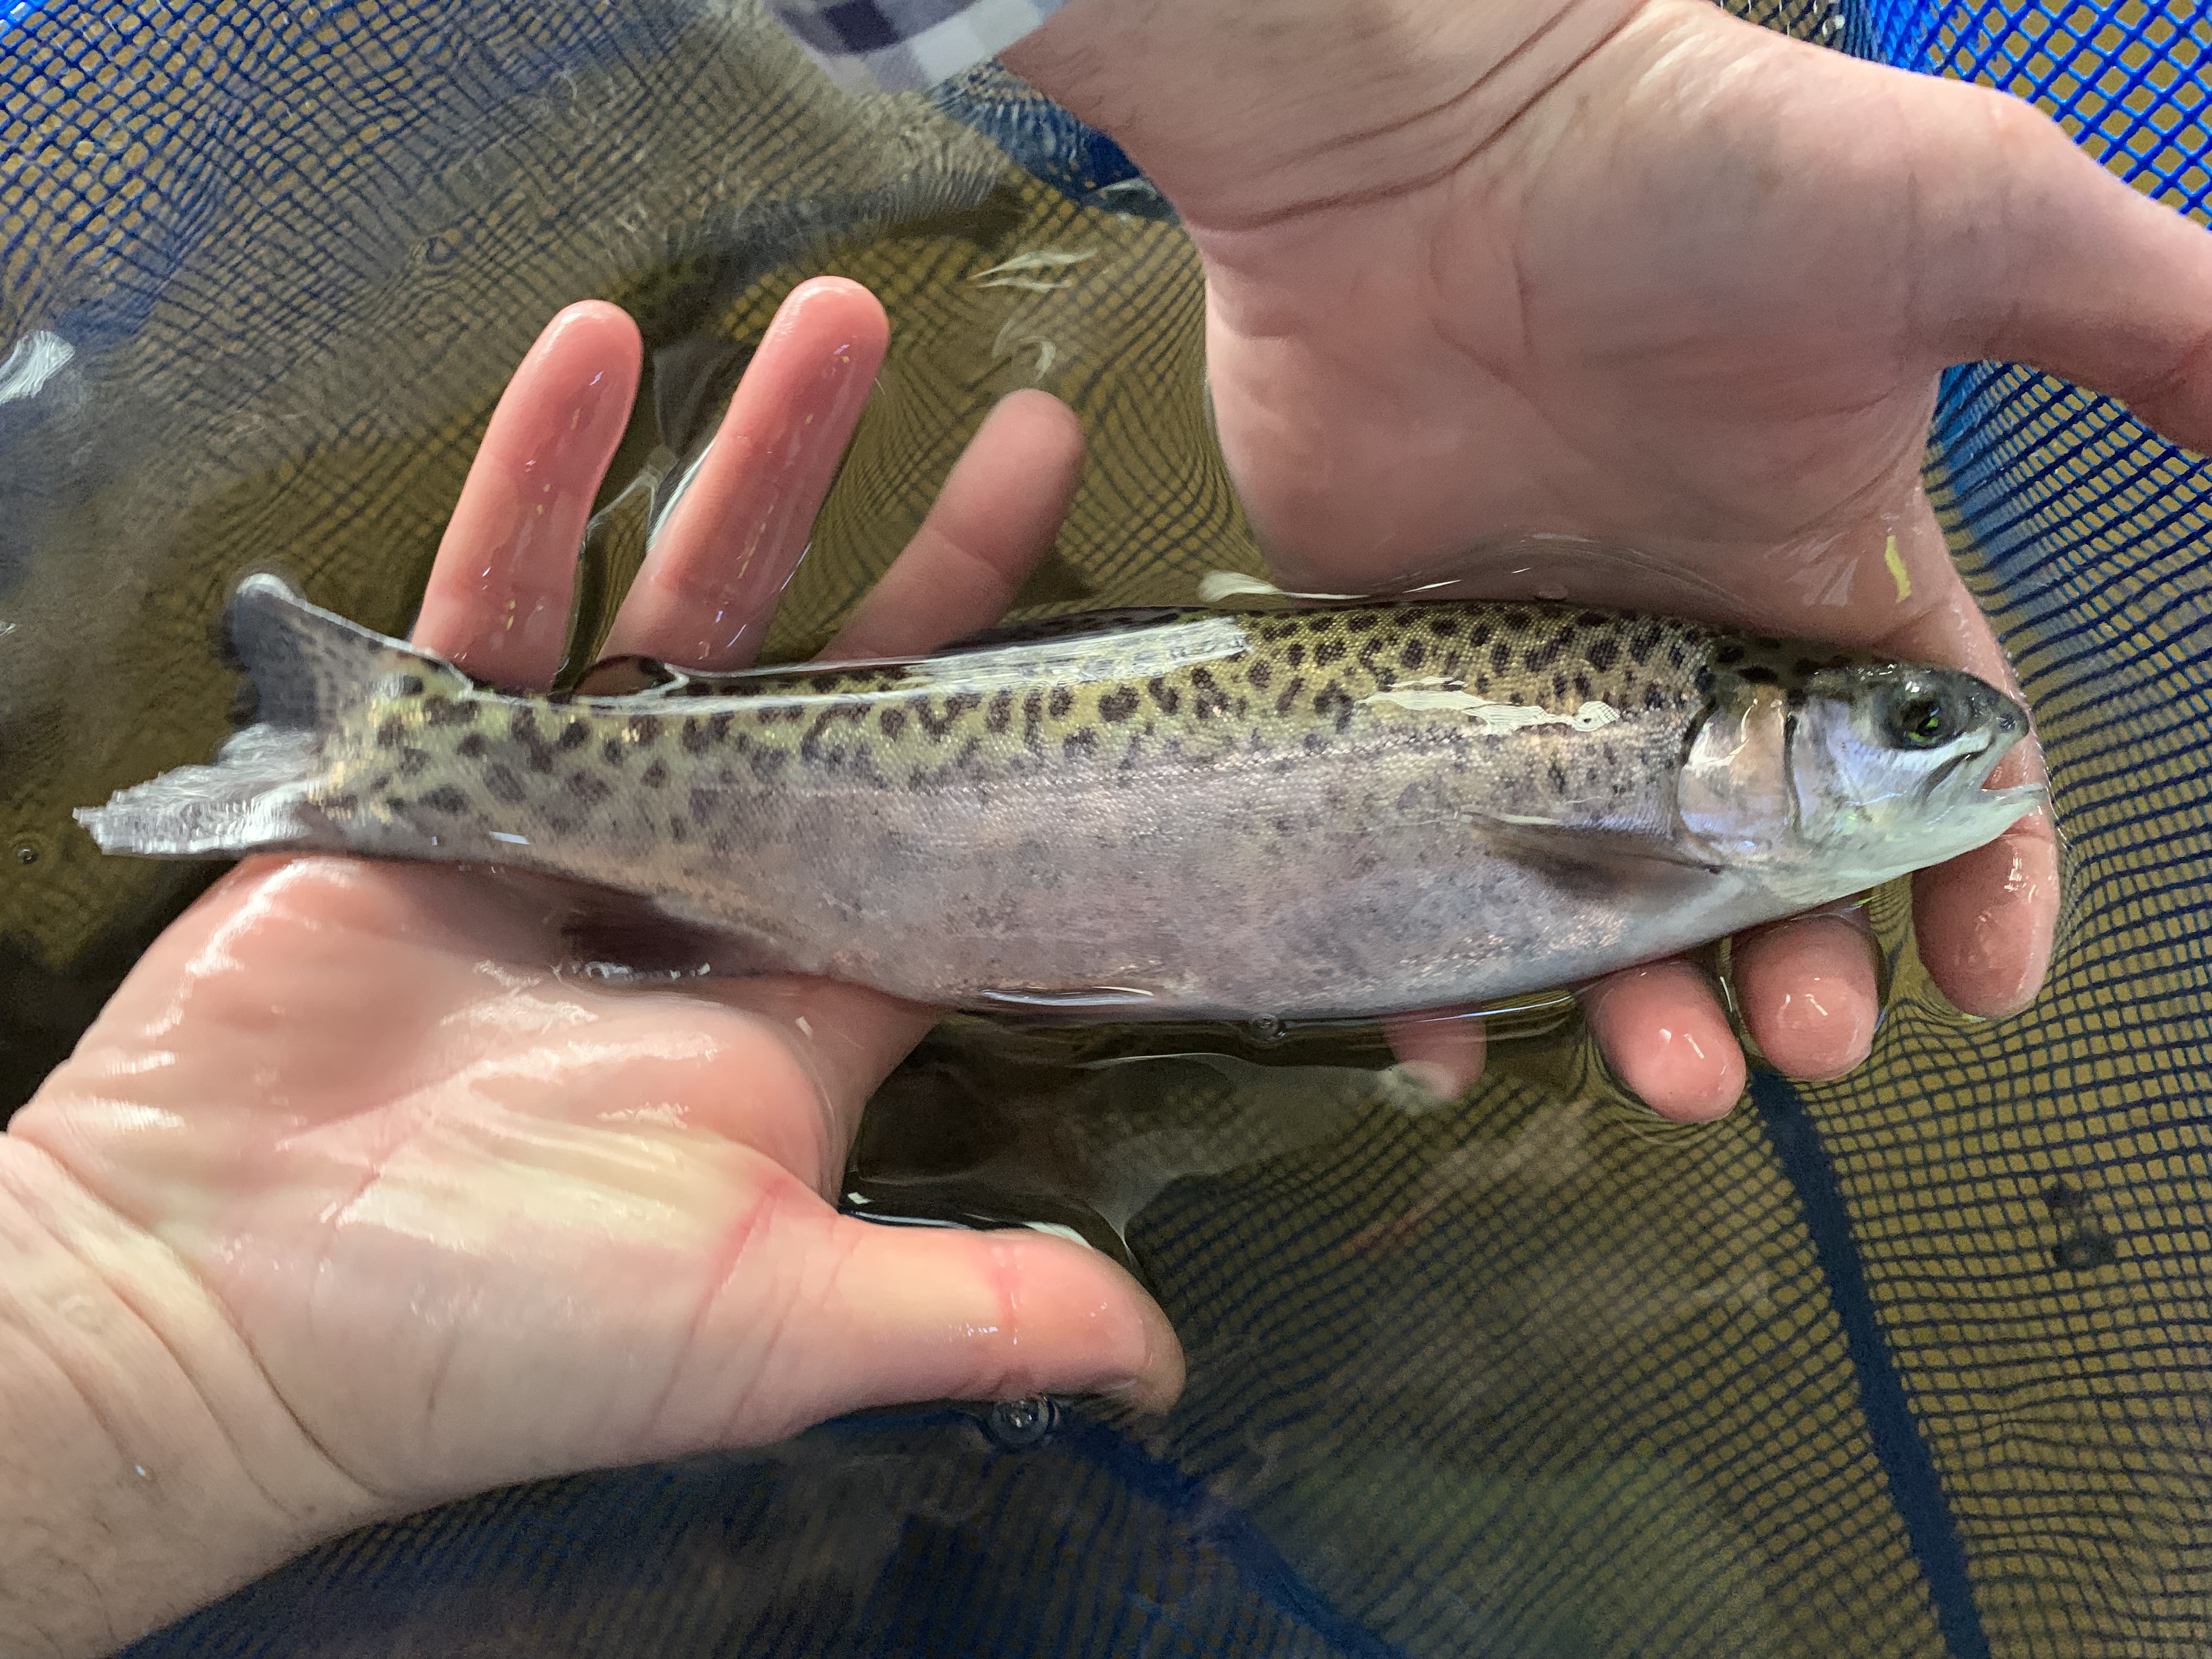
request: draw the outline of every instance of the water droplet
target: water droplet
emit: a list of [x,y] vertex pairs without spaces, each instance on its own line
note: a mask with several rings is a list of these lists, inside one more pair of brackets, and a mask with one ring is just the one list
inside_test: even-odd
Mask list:
[[1252,1018],[1247,1023],[1246,1032],[1250,1041],[1258,1046],[1267,1047],[1280,1043],[1288,1034],[1286,1023],[1279,1018],[1261,1016]]
[[1039,1395],[997,1403],[986,1420],[990,1437],[1002,1447],[1011,1449],[1026,1449],[1048,1440],[1059,1425],[1060,1413],[1059,1405],[1048,1396]]
[[27,843],[17,844],[15,849],[15,856],[19,864],[27,866],[37,863],[40,855],[37,848]]

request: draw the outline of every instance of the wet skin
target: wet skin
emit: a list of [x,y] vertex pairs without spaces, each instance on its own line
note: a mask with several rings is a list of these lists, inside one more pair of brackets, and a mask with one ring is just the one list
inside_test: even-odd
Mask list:
[[[131,1540],[135,1568],[96,1610],[118,1642],[362,1521],[516,1480],[771,1439],[871,1402],[1103,1389],[1158,1407],[1181,1389],[1181,1350],[1159,1310],[1105,1256],[1035,1233],[911,1232],[841,1218],[830,1203],[863,1102],[932,1021],[929,1011],[823,980],[718,981],[674,992],[604,991],[555,975],[562,948],[542,893],[466,872],[315,856],[245,860],[155,943],[83,1040],[0,1139],[0,1243],[27,1251],[0,1291],[0,1359],[25,1322],[41,1355],[99,1333],[97,1386],[25,1406],[82,1469],[52,1471],[53,1526]],[[745,661],[803,540],[884,347],[881,308],[854,284],[825,279],[793,294],[745,379],[690,510],[660,540],[617,623],[617,647],[717,668]],[[454,516],[415,639],[509,686],[544,685],[558,663],[577,538],[636,380],[639,344],[625,316],[596,302],[563,312],[517,373]],[[831,648],[844,653],[916,652],[993,621],[1052,537],[1080,469],[1081,435],[1062,404],[1017,393],[985,423],[915,543]],[[75,1373],[67,1359],[0,1371],[10,1382]],[[41,1239],[70,1240],[46,1296]]]
[[[2189,448],[2212,449],[2212,235],[2112,176],[2031,106],[1987,88],[1881,67],[1743,23],[1705,0],[1538,0],[1442,6],[1427,0],[1274,0],[1257,30],[1249,0],[1073,0],[1006,56],[1018,71],[1117,138],[1181,211],[1208,276],[1208,388],[1231,471],[1287,586],[1360,591],[1455,574],[1482,592],[1641,607],[1958,666],[2006,685],[2004,653],[1953,565],[1921,478],[1939,373],[1984,357],[2029,362],[2124,399],[2150,427]],[[2000,1018],[2033,1000],[2049,956],[2060,893],[2051,823],[2040,814],[1914,881],[1917,945],[1937,986],[1965,1012]],[[1738,1003],[1763,1051],[1799,1077],[1834,1076],[1865,1058],[1875,1021],[1873,957],[1841,922],[1780,923],[1744,955]],[[1620,1076],[1671,1115],[1717,1115],[1740,1095],[1744,1064],[1711,986],[1678,965],[1642,971],[1588,998],[1589,1021]],[[1993,781],[2025,781],[2037,761],[2023,744]],[[1637,549],[1626,564],[1592,544]]]

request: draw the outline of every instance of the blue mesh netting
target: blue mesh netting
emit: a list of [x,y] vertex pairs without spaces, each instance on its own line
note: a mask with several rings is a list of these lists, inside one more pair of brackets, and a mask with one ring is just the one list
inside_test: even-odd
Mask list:
[[[836,1424],[769,1452],[527,1486],[355,1535],[142,1644],[141,1654],[1684,1654],[2200,1655],[2212,1646],[2208,1041],[2207,472],[2110,404],[2015,367],[1974,365],[1944,382],[1929,477],[2038,710],[2080,890],[2047,997],[2032,1017],[1976,1034],[1910,1000],[1893,1010],[1868,1073],[1816,1089],[1760,1079],[1751,1109],[1704,1133],[1665,1133],[1577,1094],[1571,1073],[1502,1066],[1467,1114],[1440,1126],[1392,1116],[1326,1067],[1142,1068],[1146,1102],[1077,1100],[1098,1075],[1045,1060],[951,1054],[889,1104],[919,1111],[937,1077],[965,1109],[1029,1083],[1095,1109],[1267,1126],[1249,1145],[1215,1137],[1135,1214],[1130,1240],[1192,1352],[1191,1398],[1164,1427],[1067,1407],[1035,1437],[971,1410],[915,1410]],[[886,128],[823,96],[741,10],[668,3],[511,15],[459,1],[344,6],[83,2],[14,11],[0,80],[0,640],[8,844],[35,854],[0,899],[1,1034],[35,1060],[143,939],[175,890],[94,889],[75,873],[54,815],[207,743],[161,710],[222,705],[204,615],[242,561],[312,534],[361,617],[397,621],[496,384],[547,310],[585,291],[617,295],[667,342],[757,316],[792,254],[879,232],[895,316],[957,309],[994,220],[1125,237],[1117,301],[1174,347],[1141,375],[1078,382],[1071,396],[1152,503],[1202,471],[1153,411],[1189,393],[1194,290],[1158,203],[1111,146],[996,76],[974,76]],[[1979,78],[2041,101],[2116,173],[2202,221],[2209,187],[2203,23],[2185,5],[1818,3],[1753,8],[1769,24],[1911,69]],[[1179,518],[1105,511],[1140,564],[1230,510],[1201,488]],[[896,401],[902,447],[953,432],[963,405],[919,375]],[[885,463],[852,483],[876,507],[926,489]],[[91,679],[107,700],[87,726],[46,690]],[[1447,1218],[1376,1249],[1376,1222],[1411,1210]],[[1120,568],[1073,546],[1073,579],[1109,591]]]

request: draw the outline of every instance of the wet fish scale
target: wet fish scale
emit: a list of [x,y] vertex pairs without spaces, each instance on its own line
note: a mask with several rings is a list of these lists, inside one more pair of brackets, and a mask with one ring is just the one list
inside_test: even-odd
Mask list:
[[[262,695],[264,717],[228,750],[184,806],[160,779],[88,817],[106,844],[167,853],[241,843],[340,846],[385,856],[496,860],[624,890],[740,941],[757,964],[833,974],[926,1001],[1116,1007],[1119,1012],[1350,1014],[1477,999],[1583,976],[1776,915],[1862,870],[1753,877],[1684,832],[1686,799],[1710,819],[1748,788],[1754,830],[1785,835],[1796,808],[1778,792],[1786,727],[1759,700],[1797,709],[1837,661],[1820,648],[1734,639],[1698,624],[1541,604],[1381,603],[1305,611],[1149,611],[1034,627],[915,661],[704,675],[643,663],[609,665],[569,697],[513,697],[311,608],[267,580],[242,590],[233,629]],[[1695,758],[1719,711],[1775,753],[1736,780],[1741,755]]]

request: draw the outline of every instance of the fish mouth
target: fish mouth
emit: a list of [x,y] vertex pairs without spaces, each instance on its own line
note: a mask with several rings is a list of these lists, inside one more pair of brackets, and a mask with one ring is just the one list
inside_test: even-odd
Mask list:
[[2009,721],[1994,732],[1981,733],[1981,741],[1948,757],[1929,775],[1923,796],[1940,818],[1956,819],[1962,830],[1973,826],[1990,836],[2033,811],[2049,806],[2049,785],[2039,782],[1992,788],[1987,786],[1990,775],[2025,734],[2025,721]]
[[1978,747],[1961,750],[1942,763],[1929,776],[1924,788],[1925,796],[1932,799],[1942,795],[1949,783],[1971,763],[1985,760],[1987,763],[1979,769],[1979,775],[1972,781],[1976,786],[1984,783],[2002,754],[1991,755],[1992,744],[1986,741]]

